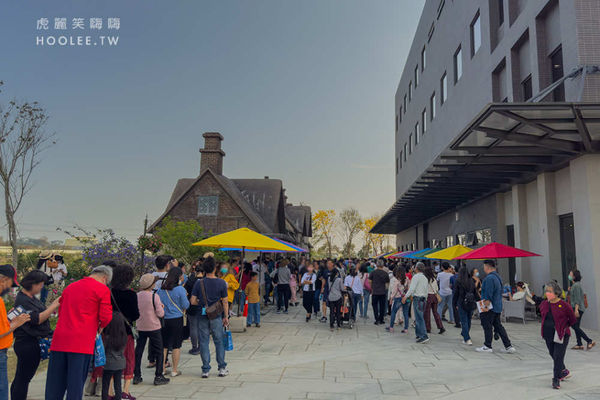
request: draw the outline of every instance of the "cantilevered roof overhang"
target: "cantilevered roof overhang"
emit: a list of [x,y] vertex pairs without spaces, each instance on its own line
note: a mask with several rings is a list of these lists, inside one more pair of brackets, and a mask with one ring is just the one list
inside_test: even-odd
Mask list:
[[512,185],[531,181],[541,172],[558,170],[582,154],[600,152],[600,103],[494,103],[488,104],[468,126],[405,192],[372,229],[371,233],[394,234],[492,194],[508,190]]

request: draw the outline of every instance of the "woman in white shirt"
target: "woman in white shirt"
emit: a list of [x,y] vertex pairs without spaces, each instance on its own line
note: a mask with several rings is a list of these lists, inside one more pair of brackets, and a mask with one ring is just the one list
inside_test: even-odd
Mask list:
[[439,329],[439,335],[445,332],[440,316],[437,310],[438,302],[437,296],[439,291],[435,275],[431,266],[425,268],[424,274],[428,280],[428,295],[424,315],[425,322],[427,333],[430,333],[431,329],[430,317],[430,313],[433,313],[434,318],[438,329]]
[[360,268],[359,274],[363,289],[361,300],[359,300],[358,306],[361,318],[368,318],[368,308],[371,291],[371,288],[369,280],[368,264],[363,264]]
[[303,292],[303,306],[306,311],[306,322],[310,321],[313,311],[317,313],[318,309],[314,307],[315,305],[314,299],[315,287],[315,283],[318,275],[314,271],[313,263],[309,263],[306,268],[307,272],[304,273],[301,279],[301,284]]
[[344,282],[344,286],[351,289],[352,295],[352,304],[353,306],[351,316],[352,320],[356,322],[356,314],[358,305],[362,297],[363,293],[363,282],[359,276],[358,277],[358,272],[355,266],[351,264],[350,269],[350,274],[345,278]]
[[402,299],[408,290],[410,285],[410,279],[406,276],[405,269],[401,266],[397,266],[394,270],[392,278],[390,282],[389,291],[390,297],[389,301],[392,308],[391,312],[390,325],[385,329],[390,332],[393,332],[393,327],[396,319],[396,315],[400,308],[403,308],[404,327],[401,333],[407,333],[409,321],[410,302],[406,302],[402,305]]

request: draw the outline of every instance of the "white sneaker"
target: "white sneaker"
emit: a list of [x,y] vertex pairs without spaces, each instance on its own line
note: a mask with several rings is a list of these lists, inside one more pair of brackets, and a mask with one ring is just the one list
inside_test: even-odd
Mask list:
[[208,378],[209,376],[209,372],[203,372],[201,376],[203,378]]
[[482,352],[491,353],[493,352],[492,348],[490,348],[484,345],[484,346],[474,349],[478,352]]
[[218,376],[220,377],[224,377],[228,375],[229,373],[228,369],[226,368],[222,368],[224,369],[219,369],[219,373]]
[[472,340],[470,339],[466,341],[463,340],[462,343],[464,345],[472,346],[473,344]]
[[516,350],[512,345],[504,349],[501,349],[501,352],[505,353],[512,354],[516,353]]

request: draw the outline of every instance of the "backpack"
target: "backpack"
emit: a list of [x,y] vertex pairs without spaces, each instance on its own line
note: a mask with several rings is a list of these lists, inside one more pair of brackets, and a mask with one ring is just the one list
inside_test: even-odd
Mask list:
[[462,304],[462,308],[467,311],[474,311],[477,305],[476,304],[475,295],[472,290],[469,292],[465,293]]

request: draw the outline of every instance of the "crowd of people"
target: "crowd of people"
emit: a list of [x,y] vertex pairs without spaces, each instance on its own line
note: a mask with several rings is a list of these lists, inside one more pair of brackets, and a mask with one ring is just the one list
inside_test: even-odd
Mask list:
[[[188,353],[202,357],[201,378],[210,378],[211,365],[209,343],[212,336],[219,377],[228,376],[225,333],[231,316],[240,316],[247,304],[247,327],[260,328],[261,306],[275,305],[275,313],[285,313],[302,303],[308,324],[314,318],[323,323],[329,322],[330,331],[340,330],[346,323],[351,329],[358,319],[369,319],[369,300],[373,311],[373,322],[392,334],[397,324],[402,334],[408,334],[412,319],[416,342],[422,344],[430,341],[432,314],[440,335],[447,333],[443,322],[460,328],[461,343],[466,346],[474,345],[470,335],[472,318],[477,314],[483,329],[484,341],[475,351],[492,354],[494,340],[501,340],[501,352],[516,353],[501,320],[503,301],[526,301],[533,305],[541,318],[541,333],[553,362],[552,386],[560,389],[560,382],[571,375],[564,362],[572,327],[577,341],[574,350],[591,350],[596,344],[581,328],[580,323],[587,306],[587,300],[581,285],[582,275],[576,268],[569,275],[570,286],[565,292],[555,280],[546,284],[541,297],[531,292],[527,284],[519,281],[513,289],[504,285],[493,260],[483,261],[483,279],[478,268],[469,270],[465,265],[452,266],[447,262],[427,264],[419,261],[410,263],[382,259],[360,260],[354,259],[317,261],[262,257],[249,262],[235,258],[227,262],[216,261],[213,253],[208,253],[188,267],[170,255],[159,255],[155,261],[156,269],[137,278],[132,267],[108,261],[94,268],[88,276],[66,286],[60,297],[46,306],[48,287],[65,276],[68,271],[57,271],[56,254],[41,254],[38,269],[29,272],[18,282],[15,269],[10,265],[0,265],[0,294],[5,295],[13,288],[20,287],[12,309],[7,310],[0,296],[0,400],[8,399],[9,390],[12,399],[26,399],[29,385],[42,359],[49,357],[45,394],[45,399],[81,399],[84,392],[95,396],[99,387],[103,400],[135,399],[130,392],[130,386],[142,383],[142,358],[147,345],[147,368],[154,369],[153,385],[164,385],[182,374],[179,364],[183,340],[189,339],[192,346]],[[15,376],[10,387],[7,374],[7,349],[13,345],[17,360]],[[94,355],[99,341],[104,349],[103,365],[97,362]],[[50,316],[58,314],[55,330],[51,329]]]

